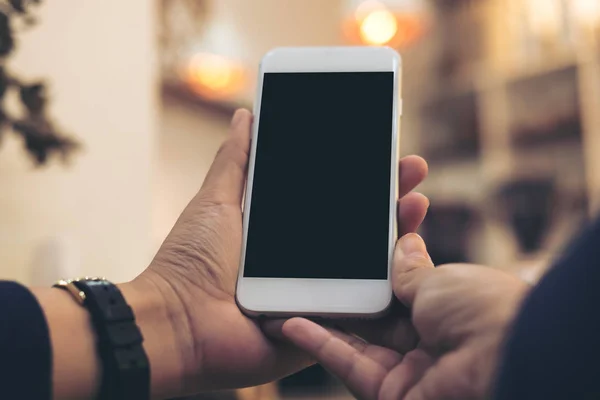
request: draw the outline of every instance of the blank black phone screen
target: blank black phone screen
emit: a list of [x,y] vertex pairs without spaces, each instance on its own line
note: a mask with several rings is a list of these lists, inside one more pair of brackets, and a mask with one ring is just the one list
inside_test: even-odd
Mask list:
[[307,73],[264,73],[247,235],[244,271],[244,277],[277,278],[365,279],[387,280],[390,219],[390,184],[393,122],[394,72],[313,72]]

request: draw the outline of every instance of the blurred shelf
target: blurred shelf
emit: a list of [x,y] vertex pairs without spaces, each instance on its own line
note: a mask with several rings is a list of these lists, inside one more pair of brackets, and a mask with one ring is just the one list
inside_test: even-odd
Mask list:
[[542,151],[550,147],[561,146],[559,147],[581,146],[582,142],[582,127],[580,118],[574,118],[572,119],[557,119],[543,126],[528,129],[514,130],[511,134],[511,138],[512,144],[517,151]]
[[338,393],[334,394],[326,393],[302,394],[281,396],[280,400],[355,400],[355,397],[350,394],[351,393]]
[[[515,14],[511,14],[505,0],[468,1],[453,4],[452,0],[433,0],[432,4],[440,6],[435,16],[446,20],[435,22],[436,26],[421,47],[429,52],[421,59],[404,58],[406,64],[414,62],[415,67],[405,88],[405,102],[413,104],[405,118],[417,135],[418,150],[430,163],[430,176],[418,189],[431,198],[432,205],[457,204],[471,206],[481,211],[484,237],[470,245],[483,248],[477,251],[479,262],[510,262],[510,254],[504,259],[497,254],[497,225],[507,223],[491,216],[485,209],[499,187],[520,177],[539,178],[550,177],[556,180],[558,194],[566,199],[557,212],[561,218],[575,219],[585,207],[600,210],[600,128],[600,25],[595,40],[582,40],[575,42],[565,34],[555,45],[523,37]],[[466,40],[481,34],[485,41]],[[479,47],[483,44],[485,48],[464,49],[463,45]],[[443,50],[447,44],[456,57]],[[504,250],[512,255],[512,250],[505,246]]]
[[451,101],[455,99],[459,99],[463,97],[476,94],[479,91],[477,85],[477,79],[474,78],[475,74],[471,75],[466,75],[455,77],[453,79],[445,81],[439,81],[425,82],[418,87],[419,91],[419,96],[415,98],[411,98],[411,102],[415,103],[421,107],[426,107],[441,101]]
[[458,160],[470,160],[475,159],[479,156],[480,150],[479,136],[480,132],[477,102],[474,92],[467,92],[462,95],[455,97],[435,99],[421,108],[420,115],[422,121],[420,138],[423,155],[433,164],[445,163]]
[[230,118],[237,108],[243,108],[252,109],[251,104],[246,104],[241,102],[225,101],[215,101],[204,98],[193,91],[183,83],[175,81],[164,81],[161,86],[161,96],[164,101],[174,101],[184,106],[194,108],[201,108],[213,112],[226,118]]
[[435,6],[440,8],[446,11],[450,10],[454,10],[465,6],[474,5],[480,2],[477,0],[430,0]]
[[532,62],[521,67],[517,67],[503,73],[500,73],[500,79],[507,84],[518,84],[529,80],[536,79],[549,75],[566,71],[567,70],[579,68],[580,62],[574,54],[570,54],[570,55],[558,57],[553,59],[548,59],[538,62]]
[[422,148],[421,152],[430,165],[441,168],[451,165],[456,165],[466,163],[474,163],[479,161],[479,146],[475,138],[470,139],[457,139],[451,144],[447,144],[443,146],[439,146],[433,147],[426,144]]
[[468,161],[464,160],[447,162],[442,165],[434,165],[430,170],[428,178],[419,186],[419,190],[430,197],[437,202],[452,202],[457,201],[469,203],[476,203],[480,200],[487,183],[482,172],[481,163],[478,159]]

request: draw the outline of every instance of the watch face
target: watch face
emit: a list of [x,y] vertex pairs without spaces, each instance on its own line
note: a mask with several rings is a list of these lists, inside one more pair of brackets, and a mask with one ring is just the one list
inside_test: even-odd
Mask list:
[[106,281],[105,277],[94,277],[87,276],[65,280],[60,280],[53,285],[53,287],[61,288],[69,292],[75,299],[79,304],[83,305],[86,299],[86,294],[75,284],[78,282],[95,282]]
[[65,286],[72,283],[76,282],[87,281],[105,281],[106,279],[107,278],[103,277],[83,276],[85,277],[80,277],[69,279],[62,279],[56,282],[53,286]]
[[103,277],[99,277],[87,276],[83,276],[85,277],[81,277],[72,279],[73,282],[88,281],[100,281],[107,280]]

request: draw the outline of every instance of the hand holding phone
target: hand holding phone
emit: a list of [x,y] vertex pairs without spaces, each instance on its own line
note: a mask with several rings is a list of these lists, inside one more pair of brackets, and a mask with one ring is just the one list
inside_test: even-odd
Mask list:
[[[145,312],[135,318],[149,328],[142,331],[148,344],[154,343],[149,356],[159,361],[153,367],[153,374],[159,387],[152,387],[157,396],[176,397],[195,392],[256,385],[283,377],[304,368],[309,362],[308,357],[290,344],[269,340],[254,322],[244,315],[234,300],[242,242],[242,200],[250,151],[252,116],[247,110],[239,110],[234,116],[227,138],[216,155],[201,189],[187,206],[146,271],[132,283],[135,288],[131,288],[146,305],[148,300],[161,311],[157,322]],[[415,230],[421,222],[427,207],[427,200],[418,193],[406,194],[422,181],[426,174],[426,163],[420,157],[410,156],[400,160],[398,187],[401,205],[399,212],[400,233]]]
[[244,234],[236,298],[241,309],[250,316],[276,316],[373,317],[382,314],[391,302],[390,266],[396,236],[397,152],[400,106],[400,58],[394,50],[378,47],[344,47],[340,48],[281,48],[268,53],[261,62],[244,210]]

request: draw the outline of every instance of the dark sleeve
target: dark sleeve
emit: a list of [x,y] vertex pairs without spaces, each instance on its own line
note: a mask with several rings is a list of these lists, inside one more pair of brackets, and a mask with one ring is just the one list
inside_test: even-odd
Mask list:
[[600,222],[596,221],[570,248],[540,282],[525,301],[508,340],[503,362],[500,368],[495,398],[499,400],[562,399],[600,399]]
[[51,348],[48,329],[44,314],[36,299],[27,288],[13,282],[0,281],[0,399],[23,399],[39,400],[51,399]]

